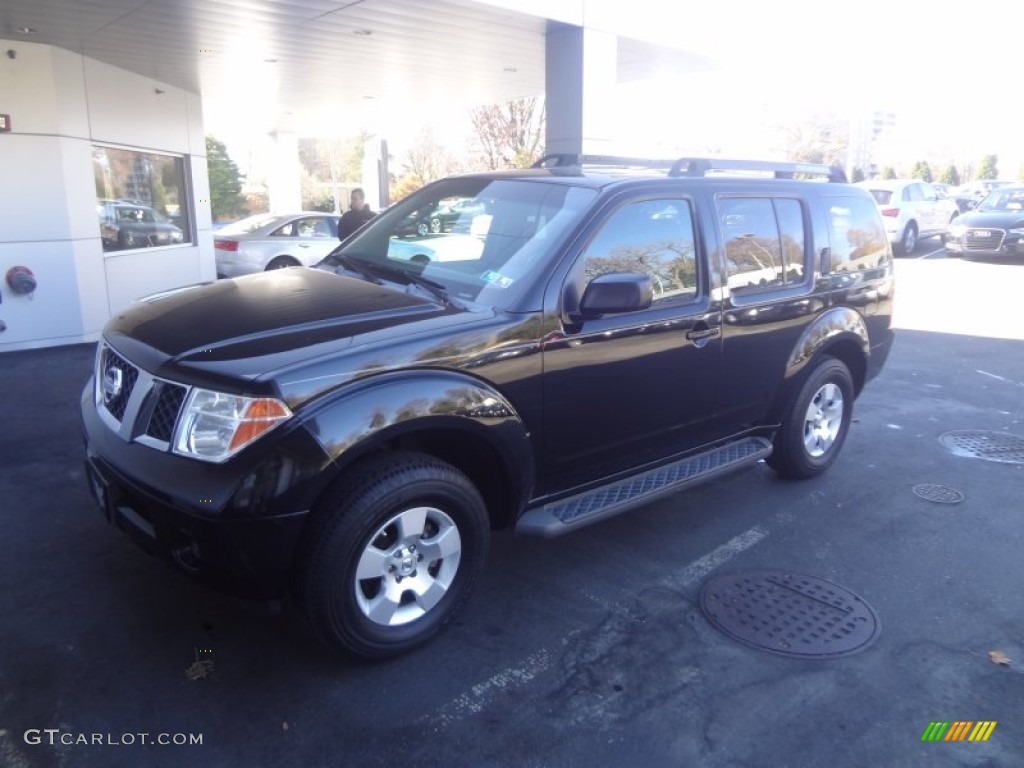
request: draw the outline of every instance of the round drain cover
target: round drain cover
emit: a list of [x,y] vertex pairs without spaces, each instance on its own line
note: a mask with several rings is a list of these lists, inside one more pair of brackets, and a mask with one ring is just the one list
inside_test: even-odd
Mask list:
[[921,484],[913,487],[913,493],[919,497],[928,501],[945,504],[956,504],[962,502],[965,497],[961,491],[939,484]]
[[715,576],[705,581],[700,594],[700,609],[712,624],[735,640],[753,647],[788,656],[808,658],[833,658],[855,653],[869,646],[880,633],[880,624],[875,613],[865,601],[847,589],[824,579],[791,572],[771,570],[753,570]]
[[1003,463],[1024,464],[1024,437],[1004,432],[973,430],[950,431],[940,436],[940,443],[957,456],[973,457]]

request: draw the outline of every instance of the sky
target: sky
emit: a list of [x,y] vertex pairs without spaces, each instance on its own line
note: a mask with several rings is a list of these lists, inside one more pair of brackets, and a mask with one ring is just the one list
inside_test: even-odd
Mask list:
[[[983,153],[999,154],[1001,176],[1015,177],[1024,159],[1020,79],[1024,71],[1018,52],[1024,39],[1024,3],[1002,3],[985,12],[973,14],[969,6],[907,0],[814,0],[777,0],[773,2],[738,0],[726,3],[587,0],[600,6],[600,17],[626,34],[636,31],[714,60],[717,64],[709,71],[681,75],[670,73],[641,82],[620,84],[610,96],[615,117],[607,132],[622,155],[717,149],[724,155],[773,156],[765,125],[824,111],[853,121],[876,110],[895,113],[896,123],[876,144],[884,163],[933,158],[975,163]],[[466,110],[436,110],[445,116],[426,123],[388,118],[402,109],[379,105],[379,113],[351,126],[350,135],[371,123],[385,135],[398,162],[424,126],[457,152],[465,150],[468,122]],[[216,132],[232,135],[231,126],[210,126]],[[227,141],[233,152],[243,141]]]

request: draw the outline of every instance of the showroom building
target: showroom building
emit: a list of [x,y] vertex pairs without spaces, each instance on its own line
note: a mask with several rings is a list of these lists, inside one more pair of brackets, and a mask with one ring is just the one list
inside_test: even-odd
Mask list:
[[[270,192],[272,210],[299,209],[297,137],[316,134],[326,122],[368,103],[404,105],[411,116],[459,104],[485,103],[545,92],[547,96],[547,152],[600,152],[612,149],[605,128],[616,83],[668,70],[683,71],[703,66],[706,60],[670,45],[664,30],[637,15],[627,27],[607,0],[361,0],[313,0],[301,3],[261,0],[242,4],[219,0],[104,0],[9,0],[0,19],[0,254],[0,352],[96,340],[106,321],[135,298],[216,278],[204,133],[204,110],[232,110],[273,141],[276,157]],[[366,178],[372,200],[378,179]]]

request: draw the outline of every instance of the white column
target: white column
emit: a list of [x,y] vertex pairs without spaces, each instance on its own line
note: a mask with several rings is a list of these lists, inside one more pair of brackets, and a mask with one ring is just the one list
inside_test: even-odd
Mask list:
[[268,200],[270,212],[279,214],[296,212],[302,210],[301,181],[301,171],[296,134],[289,132],[276,132],[271,135],[274,141],[272,156],[268,177]]
[[609,152],[614,128],[612,119],[617,78],[617,36],[613,33],[550,21],[546,37],[546,153],[577,153],[600,154]]

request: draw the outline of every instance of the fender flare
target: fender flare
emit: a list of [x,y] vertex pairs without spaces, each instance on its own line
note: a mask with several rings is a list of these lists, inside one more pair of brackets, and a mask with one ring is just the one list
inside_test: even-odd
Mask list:
[[807,364],[811,360],[824,348],[839,340],[849,339],[854,342],[863,353],[866,359],[870,353],[870,337],[864,320],[858,312],[849,307],[842,306],[833,308],[823,313],[804,330],[790,355],[786,365],[786,378],[789,379],[800,373]]
[[463,432],[485,441],[500,457],[500,470],[516,498],[506,500],[514,514],[518,514],[533,490],[534,461],[529,432],[521,417],[505,396],[491,385],[469,375],[449,370],[423,368],[374,375],[326,394],[304,414],[303,423],[319,442],[339,472],[383,443],[416,433],[431,431]]
[[[770,412],[769,421],[774,424],[780,424],[790,403],[802,384],[809,365],[823,353],[828,353],[829,349],[842,350],[847,354],[837,355],[850,367],[858,390],[863,384],[863,379],[870,354],[870,341],[867,327],[861,315],[850,307],[841,306],[832,308],[821,315],[804,330],[787,360],[783,384],[779,389]],[[851,358],[860,357],[859,362]]]

